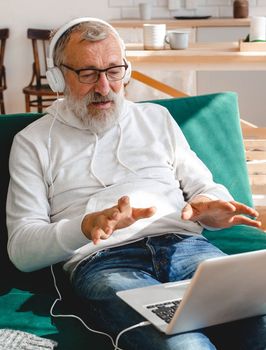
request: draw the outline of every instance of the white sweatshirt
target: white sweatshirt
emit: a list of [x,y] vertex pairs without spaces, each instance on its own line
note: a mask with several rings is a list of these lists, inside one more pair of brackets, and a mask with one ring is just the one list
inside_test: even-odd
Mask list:
[[[88,130],[67,108],[63,99],[56,102],[47,109],[47,114],[18,133],[14,140],[10,156],[10,172],[11,176],[7,202],[7,223],[9,235],[8,246],[9,255],[14,264],[23,271],[32,271],[62,261],[66,270],[71,272],[80,261],[100,249],[132,242],[146,236],[173,232],[193,234],[200,234],[203,228],[197,223],[181,220],[181,211],[187,201],[191,201],[194,196],[201,194],[214,198],[232,200],[231,196],[223,186],[214,183],[210,172],[191,150],[179,127],[166,109],[162,106],[150,103],[136,103],[125,101],[122,111],[117,123],[110,130],[97,135]],[[81,223],[85,214],[101,210],[116,205],[119,198],[124,195],[128,195],[132,206],[137,207],[155,206],[157,210],[155,215],[150,218],[138,221],[129,227],[115,231],[109,239],[103,241],[95,246],[81,231]]]

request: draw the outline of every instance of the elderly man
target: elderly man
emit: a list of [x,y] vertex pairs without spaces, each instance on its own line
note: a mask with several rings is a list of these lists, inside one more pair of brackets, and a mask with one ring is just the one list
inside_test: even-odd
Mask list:
[[[8,250],[11,259],[18,268],[24,271],[31,271],[60,262],[69,275],[75,291],[96,329],[116,336],[120,331],[141,321],[141,317],[118,298],[115,293],[120,290],[191,278],[201,260],[224,254],[200,235],[203,227],[216,229],[244,223],[258,228],[261,223],[248,216],[258,216],[255,210],[235,201],[224,187],[213,182],[210,172],[191,150],[182,133],[166,109],[153,103],[137,104],[126,100],[124,96],[124,86],[130,78],[130,65],[126,60],[123,43],[117,32],[108,24],[98,19],[84,18],[70,22],[58,30],[52,39],[47,76],[54,91],[64,91],[65,97],[54,102],[45,116],[30,125],[15,137],[10,158],[10,172],[11,176],[7,204],[7,219],[9,235]],[[121,346],[127,349],[215,349],[215,337],[211,341],[204,330],[166,337],[150,326],[126,334],[121,340]]]

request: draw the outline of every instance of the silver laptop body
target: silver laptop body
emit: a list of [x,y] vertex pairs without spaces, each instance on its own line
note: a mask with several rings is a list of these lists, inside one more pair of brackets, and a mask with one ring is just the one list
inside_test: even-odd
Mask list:
[[[117,295],[149,321],[161,331],[167,334],[174,334],[189,331],[227,322],[254,316],[266,314],[266,249],[258,251],[220,257],[206,260],[199,265],[192,279],[178,282],[173,282],[117,292]],[[165,305],[163,305],[158,317],[158,308],[154,309],[154,304],[162,304],[167,303],[166,306],[172,306],[175,299],[179,305],[172,315],[170,320],[164,321],[161,317],[164,312]]]

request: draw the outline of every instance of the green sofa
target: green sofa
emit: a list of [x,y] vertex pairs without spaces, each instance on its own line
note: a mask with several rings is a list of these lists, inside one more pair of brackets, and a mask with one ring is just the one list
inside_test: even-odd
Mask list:
[[[58,341],[58,349],[66,350],[71,349],[81,350],[86,349],[108,350],[113,348],[109,340],[99,335],[88,332],[77,319],[69,318],[55,318],[52,323],[49,311],[52,303],[57,296],[49,268],[31,273],[21,273],[10,262],[6,251],[7,233],[5,222],[5,204],[9,178],[8,167],[9,153],[13,137],[18,131],[41,116],[41,114],[34,113],[30,114],[20,113],[22,114],[0,116],[1,168],[1,181],[0,194],[2,203],[0,213],[1,226],[0,257],[2,280],[0,287],[0,328],[8,328],[20,330]],[[225,185],[237,200],[252,206],[252,197],[249,184],[241,132],[237,97],[235,93],[228,92],[222,93],[174,99],[157,100],[153,102],[166,106],[181,127],[191,146],[199,156],[211,170],[216,181]],[[230,254],[266,248],[266,236],[262,231],[244,226],[239,226],[231,228],[212,232],[204,230],[203,234],[222,250]],[[78,307],[71,293],[70,286],[64,276],[60,275],[60,288],[65,291],[64,300],[57,305],[55,312],[60,313],[78,313]]]

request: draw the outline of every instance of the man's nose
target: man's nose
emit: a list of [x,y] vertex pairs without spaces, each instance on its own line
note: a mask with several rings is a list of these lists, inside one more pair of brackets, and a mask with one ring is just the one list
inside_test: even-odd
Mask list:
[[102,71],[99,75],[99,78],[95,85],[95,92],[97,92],[101,94],[102,96],[106,96],[109,93],[110,89],[110,84],[107,78],[105,73],[103,72]]

